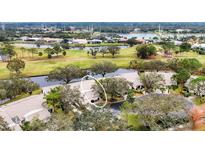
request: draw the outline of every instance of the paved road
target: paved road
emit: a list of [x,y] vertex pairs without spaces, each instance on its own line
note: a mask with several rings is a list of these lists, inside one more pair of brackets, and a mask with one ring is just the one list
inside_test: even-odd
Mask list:
[[[37,117],[42,120],[45,119],[50,116],[50,114],[47,110],[47,109],[42,106],[43,102],[45,101],[43,98],[44,95],[42,94],[38,95],[35,95],[22,99],[0,107],[0,115],[5,118],[5,119],[9,124],[12,128],[13,126],[15,130],[21,130],[19,126],[14,123],[15,122],[11,119],[17,116],[18,116],[21,121],[23,119],[30,120],[35,117]],[[134,72],[130,73],[125,73],[115,77],[121,77],[125,78],[129,81],[133,83],[136,85],[140,84],[139,77],[137,72]],[[85,91],[90,90],[95,81],[93,80],[84,80],[82,84],[84,92]],[[167,83],[168,85],[170,81],[170,77],[171,77],[173,73],[162,73],[165,77]],[[50,89],[60,85],[56,85],[54,86],[44,87],[43,90],[44,94],[50,91]],[[80,82],[75,82],[77,83],[70,83],[71,87],[75,87],[80,88]],[[90,93],[86,93],[89,99],[93,97],[94,97],[91,91]],[[82,94],[83,96],[85,95],[83,94]]]
[[13,127],[13,125],[16,130],[19,130],[18,125],[14,125],[16,124],[12,121],[12,117],[13,118],[17,116],[22,120],[25,118],[27,120],[29,120],[36,116],[37,117],[41,119],[45,119],[46,118],[50,115],[48,111],[42,106],[43,101],[43,94],[40,95],[36,95],[28,97],[12,103],[5,105],[0,108],[0,115],[4,117],[5,119],[9,124],[9,125]]

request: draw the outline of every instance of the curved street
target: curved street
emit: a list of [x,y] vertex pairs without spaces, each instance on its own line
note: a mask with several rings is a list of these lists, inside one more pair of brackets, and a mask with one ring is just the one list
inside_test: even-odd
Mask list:
[[[42,120],[47,118],[51,115],[50,114],[46,108],[42,106],[43,102],[45,101],[44,99],[44,93],[45,94],[50,91],[50,89],[60,85],[59,84],[52,86],[43,87],[43,94],[35,95],[25,98],[8,104],[0,106],[0,115],[5,118],[5,119],[9,124],[12,127],[16,130],[21,130],[21,129],[18,124],[18,122],[24,119],[28,120],[28,121],[34,118],[35,117],[37,117]],[[121,74],[114,77],[120,77],[124,78],[133,83],[134,86],[139,85],[141,84],[139,78],[137,71],[134,72]],[[173,74],[173,72],[158,72],[158,73],[163,75],[165,79],[167,85],[171,85],[171,77]],[[93,85],[95,81],[93,80],[85,80],[81,82],[85,90],[91,90],[91,86]],[[80,82],[76,82],[74,83],[70,83],[71,87],[75,87],[80,88]],[[92,98],[92,92],[88,94],[87,94],[89,98]],[[86,103],[88,102],[83,102]]]

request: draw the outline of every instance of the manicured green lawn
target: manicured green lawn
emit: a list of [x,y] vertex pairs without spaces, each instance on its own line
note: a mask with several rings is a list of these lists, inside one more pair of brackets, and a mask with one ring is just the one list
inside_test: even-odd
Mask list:
[[[82,68],[88,68],[94,63],[99,62],[104,60],[108,60],[111,61],[119,66],[119,67],[126,68],[129,66],[129,62],[134,59],[136,59],[135,52],[136,51],[135,47],[131,47],[131,48],[122,49],[120,50],[120,54],[118,55],[114,58],[109,54],[105,55],[105,57],[104,57],[99,53],[96,58],[92,57],[91,55],[87,55],[87,52],[83,50],[66,50],[67,54],[66,56],[59,55],[58,57],[53,57],[52,59],[48,59],[46,54],[44,54],[41,57],[36,54],[32,55],[31,53],[26,52],[22,54],[22,53],[19,47],[15,49],[18,54],[18,57],[20,57],[26,62],[26,66],[24,70],[23,71],[23,75],[26,76],[46,75],[47,74],[52,70],[57,67],[61,67],[70,64],[76,65]],[[180,58],[195,58],[199,60],[202,64],[205,64],[205,55],[200,55],[196,53],[192,52],[188,52],[184,53],[174,54],[173,57]],[[0,62],[0,79],[4,79],[9,77],[9,72],[6,67],[7,63]],[[168,59],[158,55],[154,58],[159,60],[168,61],[166,60]],[[38,49],[38,52],[43,52],[43,49]]]
[[[96,58],[92,57],[91,55],[87,55],[87,52],[83,50],[67,50],[67,54],[68,55],[64,56],[61,55],[57,57],[53,57],[52,59],[48,59],[46,54],[45,54],[41,57],[39,57],[36,53],[32,58],[32,55],[25,52],[22,59],[26,62],[26,66],[24,70],[23,71],[23,75],[26,76],[30,76],[43,75],[47,74],[52,70],[57,67],[61,67],[70,64],[76,65],[82,68],[89,68],[93,63],[98,62],[105,60],[107,60],[111,61],[119,66],[124,68],[129,66],[129,62],[135,58],[134,54],[135,50],[134,46],[133,48],[124,49],[120,50],[120,54],[118,55],[114,58],[109,54],[105,55],[105,57],[104,57],[100,54],[98,54]],[[0,62],[0,79],[4,79],[9,77],[9,72],[6,67],[7,63],[4,62]],[[21,51],[18,47],[16,50],[17,54],[18,52],[18,57],[22,57]],[[39,49],[39,51],[43,51],[43,49]]]

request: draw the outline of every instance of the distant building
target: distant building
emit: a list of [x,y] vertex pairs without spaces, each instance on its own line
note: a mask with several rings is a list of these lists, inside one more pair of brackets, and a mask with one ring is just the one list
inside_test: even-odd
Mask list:
[[192,30],[190,29],[176,29],[177,34],[178,33],[189,32]]
[[128,39],[126,38],[121,38],[117,41],[120,43],[126,43]]
[[87,41],[89,45],[90,44],[99,44],[103,42],[102,40],[96,39],[92,39],[94,40],[89,40]]
[[139,28],[135,28],[133,32],[136,33],[140,32],[141,29]]
[[198,48],[205,50],[205,44],[196,44],[198,43],[192,45],[192,47],[193,49]]
[[9,60],[9,56],[7,55],[1,55],[1,52],[0,54],[0,61],[8,61]]
[[174,44],[175,45],[180,45],[184,42],[180,41],[176,41],[175,39]]
[[59,43],[63,41],[63,39],[57,38],[43,38],[42,40],[49,43]]
[[74,44],[87,44],[89,42],[85,39],[73,39],[72,42]]
[[37,41],[43,39],[39,37],[29,37],[25,36],[20,38],[20,39],[24,41]]
[[107,42],[110,43],[114,43],[117,42],[113,39],[108,39]]
[[144,39],[136,39],[137,43],[140,44],[145,44],[146,42],[146,40]]
[[67,28],[66,29],[66,30],[71,31],[75,31],[77,29],[75,27],[71,26]]

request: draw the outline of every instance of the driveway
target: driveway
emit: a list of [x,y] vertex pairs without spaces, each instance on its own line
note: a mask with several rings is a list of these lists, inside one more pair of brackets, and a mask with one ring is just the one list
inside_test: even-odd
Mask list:
[[[27,119],[25,120],[30,120],[35,117],[37,117],[42,120],[47,118],[51,115],[50,114],[46,108],[42,106],[42,105],[44,101],[43,97],[46,93],[50,91],[50,89],[60,85],[56,85],[54,86],[50,86],[42,88],[44,93],[39,95],[35,95],[13,102],[9,104],[4,105],[0,107],[0,115],[5,118],[5,119],[9,124],[12,127],[16,130],[21,130],[19,126],[15,121],[17,120],[18,122],[18,117],[20,120]],[[134,72],[130,73],[126,73],[116,76],[117,77],[122,77],[133,83],[134,83],[134,85],[140,84],[139,81],[139,77],[137,72]],[[89,93],[82,93],[82,94],[85,98],[85,94],[86,94],[87,98],[91,99],[93,96],[92,92],[89,92],[92,85],[96,82],[93,80],[84,80],[82,84],[83,89],[80,90],[87,91]],[[80,88],[81,83],[80,82],[76,82],[74,83],[70,83],[71,87],[75,87]],[[168,72],[168,78],[170,78],[170,74]],[[166,74],[167,73],[163,74],[166,79]],[[83,102],[86,103],[88,102]]]

